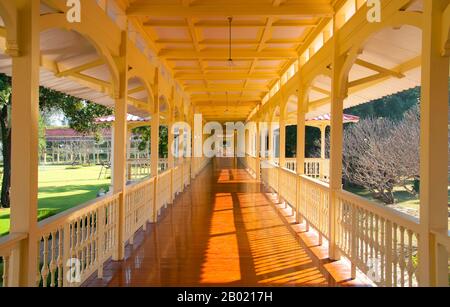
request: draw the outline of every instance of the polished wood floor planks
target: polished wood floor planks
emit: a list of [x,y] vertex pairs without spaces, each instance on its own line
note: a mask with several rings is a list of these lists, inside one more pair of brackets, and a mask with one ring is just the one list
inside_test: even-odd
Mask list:
[[105,266],[104,279],[100,280],[93,277],[84,286],[262,286],[309,286],[366,285],[358,280],[352,281],[348,280],[349,270],[345,265],[330,265],[329,261],[317,255],[311,247],[301,239],[301,232],[283,207],[276,203],[276,198],[232,159],[215,159],[191,184],[162,214],[157,224],[149,226],[147,230],[138,232],[133,245],[127,245],[126,260],[119,262],[108,262]]

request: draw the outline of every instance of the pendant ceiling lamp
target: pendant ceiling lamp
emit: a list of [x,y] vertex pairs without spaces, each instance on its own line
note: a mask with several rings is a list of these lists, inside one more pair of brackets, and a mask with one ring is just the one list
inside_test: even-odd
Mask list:
[[234,66],[234,62],[232,56],[232,23],[233,19],[232,17],[228,17],[229,29],[229,53],[228,62],[227,62],[229,67],[231,68]]

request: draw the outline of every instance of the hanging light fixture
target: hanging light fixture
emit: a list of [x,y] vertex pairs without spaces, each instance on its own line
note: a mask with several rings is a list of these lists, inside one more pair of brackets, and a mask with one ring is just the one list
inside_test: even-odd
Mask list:
[[232,57],[232,23],[233,19],[232,17],[228,17],[229,27],[229,55],[227,64],[231,69],[234,65],[234,63]]

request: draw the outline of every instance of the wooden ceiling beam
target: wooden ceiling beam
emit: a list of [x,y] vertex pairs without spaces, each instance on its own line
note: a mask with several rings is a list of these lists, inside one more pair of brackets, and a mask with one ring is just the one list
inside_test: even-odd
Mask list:
[[96,60],[91,62],[75,67],[62,71],[58,72],[56,75],[56,77],[65,77],[73,74],[76,73],[82,72],[99,66],[104,65],[104,61],[102,59],[98,59]]
[[146,88],[143,86],[138,86],[138,87],[131,89],[128,91],[128,95],[130,95],[146,91]]
[[275,79],[280,77],[277,73],[255,73],[251,74],[243,73],[215,73],[207,74],[195,73],[191,74],[187,73],[176,73],[174,77],[179,80],[205,80],[203,79],[212,80],[240,80],[250,78],[248,79],[262,80],[266,80],[264,79],[270,80]]
[[[227,59],[229,51],[228,49],[206,49],[199,51],[188,49],[175,49],[177,50],[169,49],[164,49],[159,52],[159,57],[166,59],[215,59],[220,60]],[[288,50],[282,49],[278,50],[271,49],[267,49],[259,52],[247,49],[233,49],[233,60],[244,59],[252,59],[256,58],[273,59],[294,59],[298,58],[298,53],[294,50]]]
[[255,0],[253,1],[245,1],[245,3],[229,3],[229,1],[214,1],[214,4],[209,3],[205,4],[192,5],[188,7],[177,4],[157,4],[141,1],[134,2],[128,8],[126,12],[128,16],[155,16],[164,17],[168,16],[175,17],[184,17],[229,16],[263,16],[267,17],[272,16],[304,16],[327,17],[332,16],[334,12],[333,5],[321,3],[303,3],[291,4],[285,3],[279,6],[274,6],[270,4],[264,4],[259,1]]
[[369,69],[377,72],[382,73],[388,74],[398,78],[402,78],[406,76],[405,75],[397,71],[391,70],[380,66],[361,59],[356,59],[355,64]]
[[265,92],[269,90],[267,86],[240,86],[242,85],[236,86],[235,86],[227,84],[216,85],[207,87],[201,86],[187,86],[185,87],[185,91],[190,92],[216,92],[237,91],[255,91]]
[[[169,28],[184,28],[188,26],[186,22],[182,20],[150,20],[142,24],[144,28],[152,27]],[[279,20],[273,23],[273,27],[317,27],[317,19],[306,19],[304,20]],[[226,28],[229,26],[227,21],[224,19],[223,21],[219,20],[215,21],[200,21],[194,22],[194,26],[200,28]],[[265,22],[261,21],[241,21],[237,20],[233,22],[233,28],[246,28],[265,27]]]
[[[176,66],[171,69],[175,72],[192,71],[199,71],[201,67],[191,66]],[[229,72],[230,68],[225,66],[205,66],[204,70],[207,72],[209,71],[214,72],[220,71]],[[253,71],[268,71],[272,72],[274,70],[278,70],[279,68],[280,67],[266,66],[257,66],[257,62],[253,68]],[[245,72],[252,68],[251,64],[250,66],[241,66],[233,67],[233,71],[245,71]]]
[[323,89],[316,86],[311,86],[311,90],[312,90],[319,93],[329,96],[331,96],[331,92],[328,90]]
[[[206,108],[210,107],[214,107],[227,106],[227,103],[222,101],[214,101],[214,99],[212,104],[210,100],[200,101],[194,101],[193,105],[200,107],[206,107]],[[256,106],[259,103],[256,101],[242,101],[244,102],[234,103],[230,102],[229,101],[228,106],[237,107],[247,108]]]

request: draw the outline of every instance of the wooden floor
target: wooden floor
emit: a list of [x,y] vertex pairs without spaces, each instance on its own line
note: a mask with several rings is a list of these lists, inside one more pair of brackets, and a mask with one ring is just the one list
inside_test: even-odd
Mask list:
[[93,277],[84,286],[291,286],[308,286],[367,285],[361,279],[349,280],[350,274],[349,267],[345,262],[341,261],[331,263],[326,257],[326,246],[318,246],[314,233],[304,231],[303,225],[294,225],[292,211],[283,205],[277,203],[275,196],[267,191],[232,159],[217,159],[206,168],[185,192],[176,199],[175,203],[164,210],[158,223],[138,233],[133,246],[129,245],[126,252],[126,260],[122,262],[110,262],[105,265],[105,277],[102,281]]

